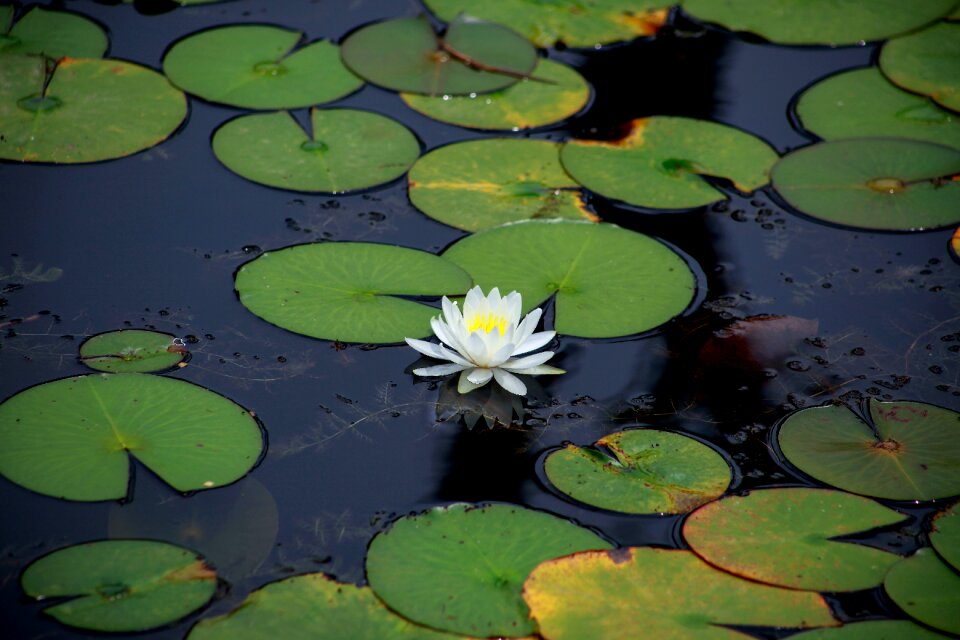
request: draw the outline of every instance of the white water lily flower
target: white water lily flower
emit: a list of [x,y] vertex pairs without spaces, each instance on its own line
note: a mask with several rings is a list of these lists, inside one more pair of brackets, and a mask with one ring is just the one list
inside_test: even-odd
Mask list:
[[457,390],[463,394],[485,385],[492,379],[509,392],[524,396],[527,392],[525,384],[513,374],[541,375],[566,373],[563,370],[543,364],[555,354],[550,351],[519,357],[543,347],[556,335],[554,331],[534,332],[542,314],[541,308],[534,309],[521,321],[521,295],[515,291],[502,298],[498,289],[494,287],[486,297],[477,285],[466,294],[462,313],[455,302],[443,297],[442,301],[443,317],[434,317],[431,321],[432,330],[443,344],[435,344],[421,340],[406,338],[407,344],[426,356],[451,362],[447,364],[415,369],[413,373],[420,376],[441,376],[461,371]]

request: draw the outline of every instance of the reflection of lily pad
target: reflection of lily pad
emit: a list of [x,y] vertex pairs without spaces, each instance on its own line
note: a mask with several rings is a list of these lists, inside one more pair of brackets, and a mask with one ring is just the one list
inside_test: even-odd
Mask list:
[[550,454],[545,460],[544,470],[548,479],[557,489],[581,502],[612,511],[646,514],[661,513],[685,513],[722,495],[732,480],[731,469],[723,457],[711,448],[691,438],[670,432],[640,429],[614,433],[598,440],[596,448],[582,448],[572,444]]
[[519,220],[534,218],[596,219],[586,208],[576,184],[564,171],[559,162],[558,145],[549,141],[497,138],[456,143],[433,150],[416,162],[409,174],[409,194],[412,203],[430,217],[459,228],[473,231]]
[[[659,326],[684,311],[693,300],[695,285],[693,273],[681,257],[656,239],[611,225],[568,221],[527,221],[481,231],[454,244],[443,255],[466,270],[484,290],[497,286],[503,291],[515,290],[521,293],[525,310],[539,306],[556,294],[554,328],[562,334],[586,337],[613,337],[643,332]],[[509,256],[509,260],[491,259],[492,256]]]
[[525,583],[523,595],[544,637],[554,640],[577,640],[587,638],[687,638],[725,640],[755,637],[719,625],[765,626],[805,628],[837,624],[821,595],[763,585],[740,579],[713,568],[688,551],[647,548],[626,548],[612,551],[588,551],[544,562],[535,569]]
[[186,99],[182,93],[170,86],[165,77],[148,68],[119,60],[79,59],[67,58],[60,60],[44,93],[45,62],[42,58],[29,56],[0,56],[0,121],[3,125],[3,135],[0,139],[0,158],[33,162],[80,163],[123,157],[157,144],[174,132],[186,116]]
[[878,136],[902,137],[929,141],[960,148],[960,116],[938,107],[927,98],[903,91],[894,86],[874,66],[840,73],[821,81],[804,91],[796,106],[796,112],[805,129],[827,140],[843,138]]
[[927,625],[955,634],[960,634],[960,618],[957,614],[960,609],[960,576],[939,560],[932,549],[922,548],[909,558],[903,560],[891,568],[884,581],[884,589],[893,601],[911,617]]
[[843,45],[883,39],[898,34],[908,32],[935,20],[950,12],[955,4],[954,0],[928,0],[920,3],[904,2],[900,0],[873,0],[869,2],[824,0],[684,0],[683,8],[686,13],[702,21],[716,23],[730,30],[755,33],[773,42],[798,45],[807,44]]
[[214,594],[217,583],[215,572],[191,551],[161,542],[141,540],[116,540],[82,544],[58,550],[37,560],[26,569],[21,579],[23,590],[29,596],[39,599],[72,598],[44,609],[45,613],[70,626],[104,632],[131,632],[147,630],[176,621],[203,606]]
[[592,0],[533,2],[526,0],[426,0],[426,5],[443,20],[448,21],[463,13],[510,26],[524,35],[539,47],[551,47],[559,41],[571,47],[590,47],[654,34],[667,20],[669,0]]
[[173,498],[159,491],[145,492],[143,484],[137,486],[136,500],[110,505],[107,528],[110,538],[158,538],[189,547],[203,554],[217,570],[219,575],[228,581],[236,582],[255,574],[272,552],[278,529],[278,511],[273,495],[251,475],[216,492],[200,492],[188,497]]
[[946,636],[941,635],[906,620],[870,620],[861,622],[847,623],[840,627],[817,629],[790,636],[791,640],[862,640],[866,639],[875,640],[946,640]]
[[374,113],[350,109],[312,109],[311,114],[311,132],[305,132],[289,113],[280,112],[242,116],[227,122],[215,132],[212,145],[215,155],[230,170],[252,181],[270,186],[300,191],[339,193],[372,187],[395,179],[403,175],[419,155],[420,148],[417,140],[407,128],[390,118]]
[[[425,16],[390,20],[369,25],[351,34],[342,44],[343,60],[352,71],[372,83],[392,90],[433,95],[483,93],[507,87],[532,71],[537,63],[536,51],[523,37],[502,25],[469,19],[456,18],[452,20],[441,39]],[[467,66],[465,59],[476,61],[475,66]]]
[[902,139],[865,138],[822,143],[802,148],[783,157],[772,170],[773,185],[787,202],[808,215],[834,223],[869,229],[916,230],[940,227],[960,222],[960,182],[949,177],[960,172],[960,151],[936,144]]
[[237,274],[235,286],[242,304],[258,316],[285,329],[317,338],[350,342],[387,343],[402,341],[406,337],[420,338],[431,334],[429,320],[439,310],[399,296],[434,296],[462,294],[471,286],[470,277],[456,265],[435,255],[412,249],[378,244],[345,242],[302,245],[265,253],[241,267]]
[[960,413],[918,402],[879,402],[870,400],[869,424],[846,407],[831,405],[804,409],[792,414],[781,424],[778,435],[779,444],[786,458],[802,471],[823,482],[854,493],[896,500],[928,500],[960,494]]
[[897,85],[909,91],[929,96],[935,101],[954,111],[960,111],[960,24],[940,23],[922,31],[889,41],[882,48],[879,60],[880,67],[884,74]]
[[776,152],[762,140],[740,130],[716,123],[679,117],[656,116],[634,121],[626,137],[614,142],[582,140],[569,141],[561,150],[561,159],[564,167],[577,182],[602,196],[638,206],[661,209],[683,209],[697,207],[725,199],[726,194],[705,182],[700,176],[715,176],[729,179],[739,191],[750,192],[769,182],[769,170],[778,157]]
[[163,62],[164,71],[173,83],[188,92],[207,100],[251,109],[292,109],[332,101],[351,93],[362,85],[362,81],[343,66],[337,46],[327,41],[313,42],[295,50],[303,35],[299,32],[269,25],[238,25],[212,29],[188,37],[176,43],[165,56]]
[[850,591],[870,588],[880,584],[887,570],[901,558],[897,555],[857,543],[838,541],[834,538],[894,524],[905,519],[903,515],[866,498],[837,491],[801,488],[755,490],[747,496],[730,496],[704,506],[693,512],[684,523],[683,536],[696,553],[717,567],[752,580],[798,589],[822,591]]
[[960,503],[955,503],[951,508],[937,515],[933,522],[933,529],[930,534],[931,543],[941,557],[956,569],[960,570]]
[[405,93],[400,95],[408,106],[433,119],[469,128],[496,130],[519,130],[544,126],[558,122],[580,111],[590,98],[590,87],[580,74],[572,68],[548,59],[541,59],[532,73],[533,79],[525,78],[513,85],[495,92],[470,96],[429,96]]
[[186,348],[175,342],[176,338],[171,335],[154,331],[130,329],[99,334],[85,341],[80,348],[80,357],[84,364],[99,371],[112,372],[129,372],[136,373],[162,371],[175,366],[184,360],[187,353]]
[[516,637],[536,632],[520,593],[522,583],[532,569],[545,560],[587,549],[606,549],[611,546],[589,530],[552,515],[515,506],[497,504],[483,507],[455,504],[448,507],[438,507],[419,515],[403,517],[371,541],[367,557],[367,579],[377,595],[392,609],[412,620],[435,628],[482,637],[498,635]]
[[89,19],[78,14],[58,11],[50,11],[38,6],[32,7],[10,28],[14,10],[12,5],[0,6],[0,54],[26,54],[44,56],[53,59],[69,56],[75,58],[99,58],[105,53],[108,45],[107,35],[101,27]]
[[203,620],[192,629],[187,640],[240,640],[271,637],[304,638],[323,640],[452,640],[460,637],[418,626],[390,611],[378,600],[369,587],[338,583],[322,574],[316,573],[297,576],[269,584],[251,594],[233,611],[224,615]]
[[178,491],[192,491],[220,486],[234,482],[248,472],[258,459],[264,442],[257,422],[239,405],[204,388],[175,379],[131,373],[86,375],[49,382],[23,391],[0,404],[0,474],[35,492],[73,500],[88,501],[119,499],[127,495],[131,455]]

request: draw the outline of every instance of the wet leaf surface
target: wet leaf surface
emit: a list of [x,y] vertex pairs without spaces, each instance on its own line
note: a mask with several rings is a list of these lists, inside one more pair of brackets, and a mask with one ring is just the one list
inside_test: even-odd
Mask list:
[[684,522],[683,537],[695,552],[713,565],[749,579],[791,588],[818,591],[852,591],[871,588],[881,583],[887,570],[902,558],[894,554],[857,543],[833,540],[837,538],[894,524],[905,519],[903,515],[866,498],[824,489],[784,488],[755,490],[745,496],[730,496],[704,506],[691,514]]
[[265,253],[242,267],[237,273],[235,286],[241,303],[256,315],[287,330],[317,338],[344,342],[385,343],[401,342],[405,337],[421,338],[431,334],[429,319],[441,313],[439,309],[403,297],[455,295],[464,294],[471,285],[470,276],[455,264],[435,255],[412,249],[378,244],[345,242],[302,245]]
[[412,204],[432,218],[458,228],[474,231],[520,220],[546,218],[595,219],[594,215],[588,211],[576,183],[567,175],[560,164],[557,144],[548,141],[495,138],[457,143],[435,149],[418,160],[409,172],[409,194]]
[[264,443],[259,425],[242,407],[207,389],[174,379],[142,374],[120,373],[77,376],[34,386],[4,401],[0,408],[0,472],[10,480],[38,493],[80,501],[119,500],[127,495],[132,456],[176,490],[183,492],[219,487],[234,482],[247,473],[257,461]]
[[14,13],[14,5],[3,5],[0,9],[0,56],[15,54],[39,56],[55,59],[67,56],[75,58],[98,58],[104,55],[108,46],[108,36],[99,25],[79,14],[48,10],[39,6],[33,6],[11,26]]
[[960,503],[955,503],[952,507],[938,514],[933,521],[930,541],[933,547],[945,561],[956,569],[960,570]]
[[[611,337],[643,332],[659,326],[684,311],[693,300],[695,285],[693,273],[681,257],[668,247],[653,238],[611,225],[569,221],[527,221],[481,231],[458,242],[445,251],[443,256],[465,269],[484,290],[497,286],[503,291],[521,292],[525,312],[555,296],[555,330],[562,334],[585,337]],[[510,260],[490,260],[491,256],[510,256]]]
[[929,626],[955,634],[960,633],[960,621],[956,614],[960,607],[960,576],[938,558],[932,549],[924,548],[919,550],[912,556],[898,563],[891,568],[884,581],[884,589],[893,601],[911,617]]
[[163,68],[172,83],[189,93],[210,101],[250,109],[294,109],[334,101],[359,89],[364,83],[341,64],[339,47],[325,40],[302,44],[303,34],[298,31],[267,25],[239,25],[215,28],[192,35],[176,43],[164,56]]
[[732,480],[731,468],[723,457],[710,447],[691,438],[671,432],[643,429],[635,429],[611,434],[599,440],[594,448],[583,448],[571,444],[548,455],[544,463],[544,471],[550,482],[561,492],[581,502],[607,510],[640,514],[686,513],[722,495]]
[[894,39],[885,44],[881,51],[879,59],[880,68],[889,79],[906,90],[928,96],[938,103],[954,111],[960,111],[960,24],[939,23],[920,32]]
[[740,625],[806,628],[837,625],[821,595],[764,585],[740,579],[711,567],[689,551],[646,548],[626,548],[609,551],[587,551],[541,563],[524,583],[524,598],[541,630],[541,635],[548,640],[571,640],[585,638],[624,639],[636,637],[641,628],[645,636],[658,638],[725,639],[749,638],[753,636],[719,625]]
[[23,590],[28,596],[39,599],[67,597],[67,601],[47,607],[43,612],[70,626],[102,632],[132,632],[148,630],[176,621],[203,606],[214,594],[217,584],[216,572],[191,551],[167,543],[142,540],[114,540],[82,544],[58,550],[37,560],[28,567],[21,579]]
[[98,371],[140,373],[162,371],[174,367],[185,359],[187,352],[186,347],[175,342],[176,338],[172,335],[153,331],[128,329],[100,334],[85,341],[80,347],[80,358],[85,365]]
[[456,504],[446,507],[437,507],[419,515],[401,518],[371,542],[366,561],[367,578],[375,593],[392,609],[414,621],[439,629],[481,637],[497,636],[520,637],[537,631],[521,596],[522,584],[531,570],[544,560],[588,549],[608,549],[610,545],[591,531],[550,514],[517,506],[497,504],[481,507]]
[[833,223],[861,228],[900,231],[921,230],[953,225],[960,221],[960,182],[949,177],[960,173],[960,151],[949,147],[918,141],[888,138],[864,138],[815,144],[786,154],[772,170],[773,186],[788,203],[805,214]]
[[860,640],[868,638],[872,640],[939,640],[947,637],[906,620],[872,620],[861,622],[847,623],[840,627],[810,630],[791,636],[794,640]]
[[745,132],[718,123],[671,116],[655,116],[633,121],[626,137],[616,141],[573,140],[564,145],[560,153],[563,166],[574,179],[588,189],[605,197],[636,206],[659,209],[690,209],[726,199],[726,194],[703,180],[702,175],[729,179],[738,190],[749,193],[769,182],[769,171],[778,157],[775,151],[763,141]]
[[854,493],[896,500],[930,500],[960,494],[960,413],[918,402],[879,402],[871,399],[867,423],[845,406],[829,406],[807,408],[788,416],[778,429],[778,442],[787,460],[804,472],[823,482]]

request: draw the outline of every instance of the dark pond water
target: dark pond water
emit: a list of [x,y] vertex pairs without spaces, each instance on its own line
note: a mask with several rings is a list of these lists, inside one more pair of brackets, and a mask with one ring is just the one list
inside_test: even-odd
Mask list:
[[[148,327],[190,338],[190,365],[169,375],[204,385],[255,411],[269,434],[269,453],[251,475],[229,488],[182,498],[139,467],[129,503],[74,504],[40,496],[0,479],[3,510],[0,550],[0,626],[8,638],[84,637],[44,617],[19,594],[18,575],[33,559],[64,545],[126,534],[180,541],[214,558],[228,583],[208,610],[146,637],[180,638],[198,617],[227,611],[256,587],[291,574],[322,570],[344,581],[362,581],[366,544],[393,517],[451,501],[509,501],[568,516],[620,544],[677,547],[679,518],[619,516],[573,504],[550,491],[537,473],[543,452],[568,440],[584,445],[627,425],[649,425],[696,435],[724,449],[739,469],[736,490],[807,482],[778,463],[769,451],[768,431],[787,411],[840,398],[911,399],[960,410],[960,269],[945,252],[950,231],[881,235],[829,226],[787,211],[767,190],[687,214],[651,215],[596,200],[591,204],[604,219],[667,240],[700,263],[706,287],[703,305],[654,336],[613,340],[560,339],[558,362],[569,374],[545,381],[545,399],[530,406],[525,427],[489,430],[436,421],[437,388],[404,372],[417,355],[405,346],[337,348],[270,326],[242,308],[233,293],[232,273],[260,250],[320,240],[362,240],[398,244],[437,252],[464,234],[421,215],[409,204],[403,180],[357,195],[331,197],[284,192],[246,182],[217,163],[208,145],[214,128],[244,111],[191,100],[189,120],[168,142],[128,158],[85,166],[0,165],[4,210],[0,270],[9,275],[18,259],[28,271],[39,264],[64,270],[60,279],[42,283],[4,274],[0,302],[0,398],[33,385],[87,371],[75,358],[83,337],[123,327]],[[736,125],[763,137],[782,153],[811,141],[791,125],[788,106],[795,93],[823,75],[871,63],[876,48],[777,48],[683,25],[675,32],[601,50],[549,51],[549,55],[579,68],[596,90],[591,109],[565,125],[529,134],[543,139],[610,135],[632,118],[655,114],[686,115]],[[421,12],[414,0],[241,0],[149,16],[121,7],[79,1],[54,4],[92,16],[110,30],[110,55],[157,68],[169,43],[197,30],[228,23],[267,22],[302,29],[310,38],[338,39],[365,22]],[[762,313],[809,319],[770,348],[772,355],[752,370],[702,366],[698,356],[712,334],[735,320]],[[431,121],[406,108],[396,95],[368,86],[335,104],[386,113],[416,131],[425,149],[486,135]],[[842,619],[898,614],[874,591],[831,599]],[[921,542],[926,510],[897,505],[918,517],[902,527],[865,540],[906,553]]]

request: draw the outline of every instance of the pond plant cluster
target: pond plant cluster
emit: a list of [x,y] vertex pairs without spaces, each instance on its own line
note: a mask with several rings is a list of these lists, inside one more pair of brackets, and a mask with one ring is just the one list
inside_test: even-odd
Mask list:
[[[233,274],[238,303],[264,322],[365,359],[379,346],[429,338],[441,296],[456,300],[472,288],[521,293],[523,314],[542,307],[555,352],[564,340],[649,340],[720,300],[707,299],[705,269],[677,246],[604,219],[728,212],[731,203],[765,192],[794,214],[848,233],[897,232],[896,240],[960,225],[960,10],[955,1],[689,0],[673,7],[656,0],[425,0],[422,13],[374,22],[309,42],[295,24],[221,24],[177,39],[162,56],[162,71],[108,56],[108,34],[80,5],[0,4],[0,159],[48,167],[119,159],[161,145],[185,126],[191,100],[243,110],[209,132],[212,153],[225,169],[263,187],[335,199],[404,180],[410,204],[425,216],[466,233],[439,252],[355,238],[304,243],[253,253]],[[790,406],[764,442],[772,464],[798,480],[748,484],[735,458],[708,437],[657,423],[641,395],[599,437],[542,448],[530,466],[549,493],[588,512],[654,519],[676,517],[675,545],[618,545],[615,535],[542,510],[505,502],[447,502],[375,523],[359,584],[316,570],[259,582],[237,603],[224,595],[229,575],[255,575],[255,567],[221,566],[183,540],[164,539],[150,529],[33,553],[18,579],[23,593],[64,626],[101,633],[163,631],[195,640],[276,636],[323,638],[738,638],[935,638],[960,636],[960,509],[950,499],[960,494],[960,413],[944,406],[878,392],[871,396],[815,393],[820,406]],[[177,377],[192,368],[194,339],[157,330],[113,327],[85,340],[73,358],[95,371],[22,388],[0,405],[0,471],[6,482],[66,502],[136,501],[133,468],[164,482],[186,502],[229,489],[275,453],[266,446],[272,423],[211,389]],[[701,30],[788,47],[845,47],[883,40],[876,63],[819,79],[793,99],[793,118],[815,141],[782,155],[757,135],[719,122],[667,113],[629,117],[610,136],[596,129],[560,139],[529,136],[589,114],[595,93],[584,76],[553,53],[595,50]],[[427,383],[438,417],[447,410],[478,434],[552,429],[537,410],[561,424],[582,418],[592,399],[579,398],[557,414],[546,390],[530,379],[528,399],[489,386],[461,396],[447,379]],[[763,370],[795,341],[824,348],[813,321],[770,315],[735,316],[702,347],[701,366],[755,358]],[[455,141],[422,153],[419,133],[385,114],[336,104],[368,84],[397,94],[407,109],[444,124],[496,134]],[[25,270],[16,262],[17,281],[42,282],[63,276],[58,270]],[[181,0],[171,16],[213,4]],[[21,323],[6,323],[8,352]],[[243,499],[273,503],[251,488]],[[256,555],[248,542],[238,563]]]

